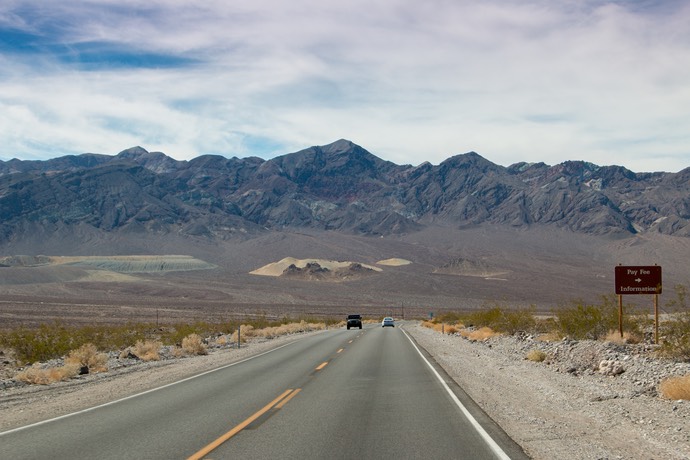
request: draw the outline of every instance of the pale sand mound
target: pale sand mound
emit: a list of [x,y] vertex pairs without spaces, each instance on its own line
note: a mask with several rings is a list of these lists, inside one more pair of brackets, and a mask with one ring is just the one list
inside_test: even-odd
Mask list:
[[376,262],[376,264],[380,265],[389,266],[402,266],[411,264],[412,262],[408,260],[399,258],[389,258],[391,259],[387,259]]
[[[346,261],[335,261],[320,259],[298,259],[290,257],[287,257],[279,261],[268,264],[260,268],[250,272],[250,274],[266,276],[281,276],[287,267],[294,265],[298,268],[305,268],[310,263],[312,264],[317,263],[323,268],[330,270],[349,267],[358,262]],[[363,267],[376,271],[382,271],[382,269],[380,268],[365,264],[359,264]]]
[[188,255],[130,255],[128,256],[71,256],[51,257],[51,262],[55,264],[61,264],[90,269],[95,269],[123,273],[138,273],[199,270],[216,268],[214,265]]

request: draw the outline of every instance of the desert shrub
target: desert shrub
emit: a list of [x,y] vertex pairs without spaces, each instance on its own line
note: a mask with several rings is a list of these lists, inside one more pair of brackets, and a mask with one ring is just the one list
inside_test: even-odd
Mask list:
[[437,322],[451,324],[456,324],[462,322],[464,316],[462,313],[449,311],[450,312],[444,312],[438,315],[436,319]]
[[664,356],[676,359],[686,360],[690,360],[690,312],[675,314],[673,318],[660,324],[660,334],[662,337],[659,353]]
[[178,323],[165,328],[160,332],[159,337],[164,344],[171,345],[180,345],[185,338],[195,334],[201,336],[208,336],[215,335],[222,332],[224,328],[224,325],[199,321],[192,323]]
[[470,327],[488,327],[493,328],[502,321],[503,312],[499,305],[491,308],[486,308],[467,314],[464,319],[465,324]]
[[496,305],[493,307],[484,309],[468,314],[464,317],[465,324],[477,327],[488,327],[497,332],[509,334],[514,334],[520,331],[526,331],[531,332],[537,330],[537,321],[535,316],[536,308],[532,307],[524,309],[509,309]]
[[74,365],[80,367],[86,367],[91,372],[103,372],[107,371],[107,364],[108,356],[104,353],[99,353],[95,345],[89,343],[83,345],[79,348],[70,352],[68,356],[65,359],[65,364]]
[[[11,349],[18,362],[22,364],[41,362],[62,357],[86,344],[92,344],[99,350],[111,351],[125,350],[124,354],[131,352],[154,360],[157,353],[145,351],[147,344],[158,342],[158,348],[164,344],[181,346],[182,339],[192,334],[196,334],[202,337],[215,336],[226,336],[237,329],[237,322],[210,323],[198,321],[194,323],[181,323],[161,327],[150,323],[132,323],[114,326],[103,325],[93,326],[67,326],[61,323],[45,324],[35,328],[22,327],[0,331],[0,347]],[[325,328],[324,323],[302,320],[297,323],[286,326],[287,318],[281,322],[277,321],[270,323],[263,317],[242,326],[243,341],[250,336],[258,334],[256,324],[265,325],[268,329],[267,335],[277,335]],[[236,343],[237,337],[236,331],[233,339]],[[139,347],[131,345],[139,343]]]
[[[326,328],[338,327],[342,322],[344,325],[344,321],[338,319],[330,318],[326,318],[324,322]],[[308,320],[308,322],[319,322],[318,318],[317,320]]]
[[550,331],[539,334],[536,338],[536,340],[544,342],[553,342],[558,341],[563,339],[563,337],[559,331],[555,330]]
[[687,311],[688,309],[686,301],[687,297],[687,287],[680,284],[674,285],[675,298],[670,300],[665,304],[665,308],[670,311],[675,312],[680,312]]
[[263,329],[267,327],[275,326],[279,324],[279,322],[272,321],[268,320],[264,314],[255,318],[247,324],[243,324],[242,327],[250,327],[254,329]]
[[339,317],[335,318],[334,317],[322,318],[317,317],[309,315],[300,315],[296,318],[285,316],[280,320],[281,324],[296,324],[319,325],[323,325],[322,329],[329,328],[338,324],[343,321]]
[[73,349],[81,345],[72,330],[61,324],[57,323],[53,325],[41,325],[38,329],[18,328],[5,333],[3,339],[4,345],[13,349],[18,360],[24,363],[31,363],[39,361],[45,361],[63,356]]
[[61,366],[44,368],[39,363],[35,363],[34,365],[20,372],[16,375],[16,379],[27,383],[34,384],[47,385],[55,382],[67,380],[79,374],[80,366],[76,364],[68,364]]
[[579,304],[570,308],[562,309],[555,313],[558,319],[558,326],[563,334],[574,339],[596,339],[611,328],[611,327],[602,323],[602,312],[600,308],[592,305],[587,305]]
[[309,323],[303,320],[303,321],[284,324],[277,326],[271,326],[256,330],[251,331],[252,335],[268,338],[272,338],[286,335],[325,329],[326,326],[324,322],[318,323]]
[[219,346],[226,346],[229,342],[229,340],[228,335],[224,334],[223,334],[215,338],[215,344]]
[[488,327],[481,327],[481,328],[474,330],[467,329],[460,332],[462,336],[470,340],[478,341],[482,341],[495,336],[499,334],[497,332]]
[[89,342],[101,350],[117,350],[129,346],[137,340],[144,340],[147,330],[151,329],[151,325],[139,324],[131,324],[119,326],[92,326],[70,327],[58,322],[51,324],[45,324],[35,328],[27,328],[21,327],[7,331],[3,331],[0,335],[0,345],[13,349],[18,360],[25,363],[44,361],[61,357]]
[[464,326],[455,324],[450,324],[438,322],[424,322],[421,324],[425,327],[432,329],[437,332],[447,334],[457,333],[459,327],[460,328]]
[[88,342],[95,344],[99,350],[120,350],[138,341],[144,341],[151,333],[150,331],[155,330],[155,325],[147,323],[127,323],[129,324],[114,326],[105,326],[97,329],[88,338]]
[[623,332],[623,336],[620,335],[620,331],[616,330],[610,330],[603,338],[604,341],[609,342],[616,344],[626,344],[639,343],[644,339],[638,334],[636,334],[626,331]]
[[445,333],[451,335],[449,334],[454,334],[458,332],[458,330],[455,326],[451,325],[448,325],[445,329]]
[[563,339],[558,332],[557,320],[555,316],[552,315],[544,317],[535,316],[536,325],[535,326],[535,332],[538,334],[547,335],[554,334],[559,335],[559,339]]
[[198,334],[193,333],[183,339],[182,340],[182,349],[185,353],[193,355],[204,355],[208,353],[207,348],[202,339]]
[[257,334],[257,328],[250,324],[244,324],[242,325],[241,326],[241,334],[248,338],[251,337],[255,337]]
[[546,358],[546,353],[540,350],[536,349],[532,349],[526,356],[526,357],[529,361],[538,362],[543,362]]
[[686,375],[684,376],[671,377],[662,381],[659,386],[660,393],[663,397],[674,400],[690,400],[690,375]]
[[[603,296],[601,305],[590,305],[580,302],[575,302],[569,307],[563,307],[554,312],[557,319],[556,323],[558,330],[562,335],[575,339],[591,339],[595,340],[606,336],[610,330],[619,330],[619,315],[617,301],[615,296],[609,297]],[[632,335],[642,336],[640,318],[642,318],[633,306],[628,305],[624,308],[623,329]]]
[[526,331],[528,332],[536,330],[537,322],[535,317],[536,307],[531,307],[527,309],[522,309],[503,311],[503,315],[498,324],[495,330],[511,335],[521,331]]
[[242,326],[233,332],[231,336],[231,342],[236,343],[238,343],[238,335],[240,343],[245,343],[249,337],[246,333],[248,331],[244,330],[249,327],[245,325],[246,326]]
[[135,344],[130,350],[132,354],[143,361],[155,361],[160,360],[160,350],[162,346],[162,342],[149,340],[144,341],[138,340]]
[[434,329],[435,325],[435,323],[430,321],[423,321],[421,324],[422,326],[427,328]]

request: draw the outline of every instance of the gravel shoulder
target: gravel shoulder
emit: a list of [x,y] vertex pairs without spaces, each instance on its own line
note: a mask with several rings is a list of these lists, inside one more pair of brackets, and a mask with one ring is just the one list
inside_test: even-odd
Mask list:
[[[649,358],[643,347],[632,347],[592,341],[539,342],[529,337],[497,337],[481,342],[473,342],[459,336],[444,335],[418,325],[407,325],[406,329],[434,358],[459,385],[534,459],[690,459],[690,401],[670,401],[657,396],[657,384],[665,376],[690,374],[690,365]],[[603,375],[597,368],[603,360],[619,363],[625,371],[618,375]],[[539,363],[526,360],[526,354],[533,349],[541,349],[548,357],[546,361]]]
[[[670,401],[657,396],[657,385],[665,376],[690,374],[690,364],[651,359],[643,346],[634,347],[587,341],[539,342],[528,336],[492,338],[481,342],[473,342],[456,335],[444,335],[409,321],[403,326],[421,346],[426,349],[456,382],[534,459],[690,459],[690,401]],[[31,385],[0,385],[0,432],[91,407],[148,390],[205,371],[236,362],[302,338],[306,333],[266,340],[255,340],[240,349],[226,348],[212,349],[208,355],[146,363],[129,363],[113,367],[108,372],[88,375],[49,386]],[[604,375],[598,368],[601,361],[617,362],[624,371],[616,375]],[[541,363],[525,360],[526,353],[535,348],[543,350],[549,358]]]

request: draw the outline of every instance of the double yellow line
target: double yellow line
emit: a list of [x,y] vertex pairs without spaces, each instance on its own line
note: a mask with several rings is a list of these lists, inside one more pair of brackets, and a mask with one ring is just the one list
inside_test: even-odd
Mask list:
[[298,388],[299,389],[288,389],[260,410],[232,429],[188,458],[188,460],[200,460],[214,450],[251,424],[253,422],[273,408],[280,409],[302,390]]
[[[279,410],[300,392],[301,388],[295,389],[288,389],[260,410],[235,427],[188,458],[187,460],[200,460],[224,443],[240,432],[269,411],[273,409]],[[319,372],[328,365],[330,361],[325,361],[314,369]],[[345,349],[341,348],[336,353],[340,353]]]

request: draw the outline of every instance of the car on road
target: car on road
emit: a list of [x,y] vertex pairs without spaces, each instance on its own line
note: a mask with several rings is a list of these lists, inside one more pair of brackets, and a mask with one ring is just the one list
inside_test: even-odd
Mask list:
[[382,321],[382,322],[381,326],[384,327],[390,326],[391,327],[395,327],[394,320],[392,317],[385,317]]
[[362,330],[362,319],[361,315],[357,314],[352,314],[347,316],[347,327],[348,331],[351,328],[357,327]]

